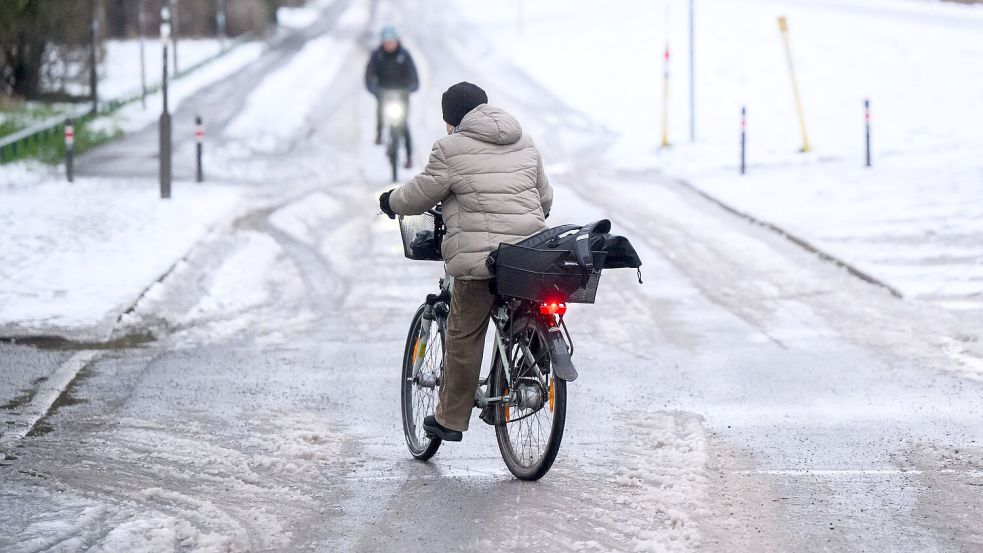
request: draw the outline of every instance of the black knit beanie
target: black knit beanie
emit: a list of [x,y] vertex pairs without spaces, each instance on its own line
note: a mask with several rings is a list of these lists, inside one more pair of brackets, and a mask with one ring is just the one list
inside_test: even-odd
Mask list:
[[468,82],[460,82],[450,87],[443,94],[441,100],[443,120],[447,123],[455,127],[459,125],[465,115],[479,105],[488,102],[487,94],[478,86]]

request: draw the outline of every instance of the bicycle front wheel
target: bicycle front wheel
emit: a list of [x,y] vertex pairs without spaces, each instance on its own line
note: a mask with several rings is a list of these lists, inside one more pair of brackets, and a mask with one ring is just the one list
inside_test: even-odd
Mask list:
[[390,163],[392,179],[393,184],[394,183],[398,182],[398,167],[399,149],[401,140],[400,138],[401,130],[395,126],[390,129],[390,137],[387,149],[387,156]]
[[[442,376],[444,352],[443,337],[435,320],[426,321],[422,316],[427,305],[422,305],[417,311],[411,323],[404,352],[403,365],[401,373],[402,385],[401,399],[404,434],[410,452],[416,459],[427,460],[435,454],[441,443],[440,439],[427,437],[422,423],[426,416],[434,414],[437,402],[437,395]],[[424,356],[418,372],[414,377],[414,364],[420,355]],[[425,324],[429,330],[429,340],[422,340]]]
[[[499,403],[496,408],[496,437],[504,461],[512,474],[521,480],[537,480],[543,477],[551,467],[558,453],[564,430],[567,394],[565,381],[554,378],[547,338],[547,330],[544,323],[532,317],[525,317],[513,322],[512,333],[516,340],[506,351],[510,358],[508,363],[496,353],[493,371],[492,395],[507,396],[513,389],[523,398],[513,404]],[[545,382],[538,375],[545,375]]]

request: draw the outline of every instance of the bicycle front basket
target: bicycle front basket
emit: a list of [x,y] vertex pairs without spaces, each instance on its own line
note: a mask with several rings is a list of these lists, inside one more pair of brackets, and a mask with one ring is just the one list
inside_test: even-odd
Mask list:
[[442,260],[440,245],[441,239],[441,234],[434,216],[429,213],[414,216],[399,216],[399,223],[405,258],[416,260]]
[[536,301],[564,301],[570,303],[594,303],[600,276],[600,269],[603,265],[606,252],[592,252],[595,270],[591,272],[580,266],[572,252],[564,249],[550,249],[530,248],[517,245],[501,244],[495,257],[495,272],[497,291],[500,296],[521,298]]

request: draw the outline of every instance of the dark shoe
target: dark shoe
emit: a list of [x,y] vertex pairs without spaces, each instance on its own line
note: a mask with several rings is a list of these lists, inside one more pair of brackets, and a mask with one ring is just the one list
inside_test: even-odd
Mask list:
[[407,169],[411,169],[412,167],[412,159],[408,157],[406,160],[404,167]]
[[445,441],[461,441],[463,436],[462,432],[445,428],[436,420],[435,416],[431,415],[424,418],[423,426],[426,434],[432,438],[438,438]]
[[375,138],[375,145],[380,145],[383,143],[381,133],[377,133],[376,137]]

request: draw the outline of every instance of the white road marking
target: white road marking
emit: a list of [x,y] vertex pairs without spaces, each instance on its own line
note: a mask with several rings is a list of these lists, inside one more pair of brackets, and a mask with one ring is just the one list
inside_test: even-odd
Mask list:
[[973,477],[983,477],[983,471],[977,470],[942,469],[938,470],[904,469],[762,469],[760,470],[748,470],[732,471],[737,474],[750,475],[810,476],[840,476],[863,475],[919,475],[927,473],[932,474],[958,474]]
[[99,354],[100,350],[86,350],[74,354],[66,361],[46,380],[38,385],[37,391],[31,401],[20,409],[21,419],[15,419],[16,423],[13,430],[0,435],[0,446],[9,445],[24,438],[49,411],[53,404],[75,378],[79,372],[83,368],[95,357]]

